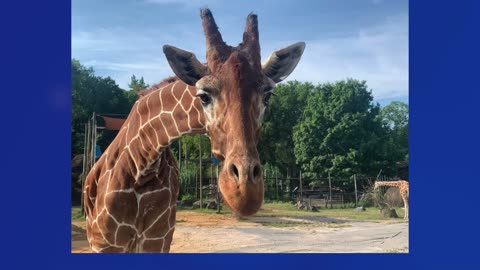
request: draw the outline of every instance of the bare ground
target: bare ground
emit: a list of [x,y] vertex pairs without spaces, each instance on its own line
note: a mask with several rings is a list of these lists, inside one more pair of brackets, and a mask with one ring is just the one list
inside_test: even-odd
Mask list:
[[[219,253],[362,253],[395,252],[408,252],[408,222],[376,222],[326,218],[322,217],[254,217],[247,219],[239,219],[231,215],[226,214],[220,215],[183,211],[177,213],[177,223],[171,248],[172,253],[204,253],[208,252]],[[72,222],[72,253],[79,253],[90,252],[86,239],[84,222]]]

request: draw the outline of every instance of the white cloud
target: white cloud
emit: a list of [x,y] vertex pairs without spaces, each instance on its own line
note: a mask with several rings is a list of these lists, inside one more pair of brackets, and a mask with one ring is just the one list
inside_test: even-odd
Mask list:
[[381,99],[408,96],[408,16],[396,16],[388,18],[384,24],[361,30],[352,36],[323,39],[316,39],[306,40],[307,45],[303,57],[295,70],[288,79],[291,80],[310,81],[314,83],[332,81],[350,78],[366,80],[368,85],[372,89],[375,99]]
[[98,68],[103,70],[120,71],[132,71],[132,72],[144,70],[155,69],[159,69],[159,65],[161,65],[167,62],[160,59],[153,59],[149,62],[132,62],[127,63],[117,62],[101,61],[97,61],[93,60],[82,63],[87,66],[94,66]]
[[288,79],[293,80],[310,81],[315,83],[340,80],[347,78],[366,80],[368,85],[372,89],[375,99],[381,99],[408,96],[408,16],[397,16],[388,18],[384,24],[358,31],[354,36],[323,39],[315,39],[309,40],[302,59],[296,69]]
[[[354,35],[320,39],[314,37],[304,40],[307,45],[305,52],[295,71],[289,76],[288,80],[310,81],[314,83],[340,80],[347,78],[366,80],[368,85],[372,89],[375,99],[384,99],[408,96],[408,15],[400,15],[386,18],[382,24],[359,30]],[[72,56],[87,66],[93,66],[97,74],[101,76],[111,76],[123,88],[127,88],[132,74],[144,77],[147,83],[151,84],[173,74],[165,59],[162,49],[162,45],[169,44],[195,53],[200,61],[205,61],[205,49],[203,32],[194,31],[190,25],[175,24],[166,31],[158,29],[144,29],[138,31],[122,28],[101,28],[90,31],[72,31]],[[266,59],[273,50],[292,44],[301,40],[262,40],[262,59]],[[159,0],[168,2],[174,0]]]
[[[142,31],[133,31],[129,29],[119,27],[113,28],[99,28],[89,31],[72,31],[72,57],[78,59],[84,65],[88,67],[92,66],[98,76],[109,76],[113,78],[121,88],[127,89],[132,73],[139,77],[143,77],[147,83],[152,84],[157,82],[166,77],[173,75],[173,74],[163,54],[162,47],[165,44],[172,44],[180,46],[187,46],[183,49],[192,50],[198,44],[180,41],[186,36],[191,36],[190,30],[176,31],[183,26],[177,25],[169,31],[164,31],[157,29],[142,29]],[[199,40],[194,37],[187,40]],[[172,34],[181,32],[176,37]]]
[[166,31],[162,32],[152,29],[144,29],[140,32],[133,31],[129,29],[118,27],[114,28],[99,28],[89,31],[72,31],[72,53],[92,53],[101,51],[105,52],[122,52],[129,51],[136,52],[149,49],[161,48],[161,41],[177,40],[175,35],[169,35]]
[[218,3],[220,1],[216,0],[146,0],[143,2],[150,4],[162,4],[164,5],[169,4],[173,4],[186,8],[195,8],[211,6]]
[[128,89],[128,84],[131,80],[131,76],[134,74],[138,77],[144,77],[146,83],[151,85],[160,81],[161,79],[173,74],[166,60],[162,58],[153,58],[146,61],[135,61],[119,62],[103,61],[89,60],[81,62],[84,65],[88,67],[93,65],[96,75],[102,76],[111,76],[121,88]]

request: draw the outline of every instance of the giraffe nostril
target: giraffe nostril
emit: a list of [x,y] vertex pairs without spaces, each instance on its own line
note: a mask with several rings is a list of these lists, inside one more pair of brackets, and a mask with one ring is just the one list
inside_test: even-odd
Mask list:
[[230,167],[231,172],[232,172],[238,182],[239,179],[239,173],[237,167],[233,164],[231,164]]
[[261,172],[261,170],[260,165],[255,165],[255,166],[253,170],[253,177],[256,178],[260,176]]

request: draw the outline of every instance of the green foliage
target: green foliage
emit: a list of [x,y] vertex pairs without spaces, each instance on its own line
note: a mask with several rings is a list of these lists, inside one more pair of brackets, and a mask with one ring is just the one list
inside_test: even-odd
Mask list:
[[[182,159],[186,158],[189,159],[198,159],[200,155],[200,148],[201,152],[202,159],[210,159],[210,149],[211,151],[210,141],[208,137],[203,135],[186,135],[181,137],[180,142],[182,150]],[[174,148],[174,152],[178,157],[178,143],[174,143],[172,148]]]
[[[179,145],[178,141],[174,143],[170,146],[175,158],[176,158],[180,173],[180,193],[185,195],[188,190],[193,190],[196,186],[196,182],[198,178],[200,167],[199,159],[200,155],[200,150],[201,148],[202,169],[202,179],[211,177],[210,173],[211,159],[211,148],[209,139],[207,136],[197,135],[187,135],[179,139],[180,143],[180,161],[178,158]],[[205,181],[203,184],[206,185]]]
[[279,168],[275,166],[270,163],[265,163],[263,167],[262,166],[263,171],[265,190],[265,199],[269,200],[270,199],[278,199],[279,195],[276,189],[276,185],[277,177],[282,177]]
[[[114,80],[109,77],[103,78],[104,77],[95,76],[93,68],[88,68],[80,64],[78,60],[72,59],[71,65],[72,79],[72,155],[83,153],[83,148],[85,124],[92,115],[93,112],[102,113],[128,114],[133,103],[128,97],[126,92],[117,85]],[[104,132],[102,137],[100,137],[98,143],[103,150],[107,147],[115,135],[115,132]]]
[[409,112],[408,104],[402,102],[394,101],[384,107],[381,111],[382,122],[387,132],[387,141],[385,145],[385,160],[390,164],[395,164],[395,162],[402,161],[408,162],[408,110]]
[[139,79],[138,80],[134,74],[133,73],[130,83],[128,84],[129,88],[129,91],[126,92],[128,100],[133,104],[137,99],[138,98],[137,93],[140,90],[145,89],[149,87],[149,85],[145,83],[144,78],[142,77]]
[[307,102],[307,98],[314,86],[310,83],[303,83],[296,81],[291,81],[286,83],[277,85],[274,91],[275,95],[271,98],[270,103],[265,112],[262,128],[259,146],[259,152],[262,161],[273,165],[280,169],[281,173],[285,175],[287,168],[292,169],[296,167],[296,162],[294,153],[293,128],[299,121],[303,114],[304,107]]
[[[333,176],[347,179],[353,174],[376,175],[381,168],[384,173],[392,175],[395,171],[395,163],[399,161],[408,161],[408,105],[401,102],[393,102],[381,110],[379,104],[374,104],[372,94],[367,88],[366,82],[351,79],[332,83],[320,84],[316,86],[308,82],[291,81],[277,85],[270,103],[265,112],[260,139],[258,146],[261,159],[264,165],[263,169],[266,173],[265,186],[269,188],[265,198],[280,200],[283,196],[276,191],[276,175],[285,181],[281,184],[285,190],[291,190],[293,183],[285,176],[298,177],[300,168],[306,184],[321,185],[326,183],[307,181],[313,177],[326,177],[329,173]],[[123,90],[109,77],[96,76],[93,69],[82,66],[78,60],[72,59],[72,155],[83,153],[84,125],[94,112],[103,113],[128,114],[132,105],[137,99],[137,90],[148,87],[143,78],[132,75],[128,91]],[[207,136],[196,135],[183,137],[171,145],[172,153],[179,162],[182,195],[194,186],[199,169],[200,147],[202,161],[210,161],[210,142]],[[98,142],[103,151],[117,134],[113,131],[102,131]],[[203,177],[210,177],[209,163],[203,165]],[[351,187],[353,181],[347,180],[339,187],[347,189]]]
[[385,137],[385,132],[378,117],[380,110],[379,104],[373,104],[373,96],[367,88],[366,81],[349,80],[319,85],[313,89],[308,99],[301,122],[294,129],[294,150],[297,163],[301,165],[306,177],[319,176],[326,176],[330,173],[339,176],[349,176],[355,173],[373,174],[383,167],[381,156],[382,145]]
[[72,207],[71,210],[71,220],[74,221],[85,221],[85,217],[83,213],[82,215],[82,211],[81,207]]
[[184,201],[184,196],[190,196],[194,197],[193,195],[195,192],[194,188],[196,187],[197,175],[199,170],[197,169],[199,168],[198,164],[189,164],[188,166],[184,166],[184,165],[179,166],[180,182],[180,192],[179,197],[183,199]]
[[[337,208],[331,209],[327,208],[321,208],[319,212],[308,212],[308,216],[313,216],[326,217],[336,219],[370,220],[385,220],[388,218],[383,218],[378,208],[366,208],[366,211],[359,212],[355,211],[351,208]],[[306,212],[303,210],[299,210],[294,206],[290,203],[267,203],[261,206],[263,207],[255,215],[255,217],[304,217]],[[398,215],[403,217],[404,209],[396,209]],[[404,221],[398,220],[400,222]]]
[[138,80],[135,75],[132,75],[131,80],[131,81],[128,85],[130,89],[128,90],[135,92],[139,91],[140,90],[144,89],[148,87],[148,84],[146,84],[143,77],[140,77],[142,78]]
[[389,105],[385,106],[381,111],[382,118],[385,125],[389,127],[393,130],[400,129],[408,127],[408,121],[409,119],[408,115],[409,109],[408,104],[398,101],[392,101]]
[[182,201],[188,201],[186,200],[192,201],[190,200],[195,200],[194,196],[190,194],[183,194],[181,198]]

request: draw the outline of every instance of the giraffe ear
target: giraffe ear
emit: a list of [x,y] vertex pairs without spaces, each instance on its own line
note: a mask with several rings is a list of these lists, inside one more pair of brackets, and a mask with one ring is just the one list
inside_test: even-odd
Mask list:
[[269,57],[262,65],[262,69],[265,75],[270,78],[276,83],[285,80],[295,68],[300,60],[305,48],[305,42],[299,42],[285,48],[274,51]]
[[203,77],[208,74],[208,70],[206,66],[200,63],[194,54],[191,52],[189,52],[172,46],[166,45],[162,47],[167,59],[169,64],[172,69],[177,76],[184,82],[189,85],[194,86],[197,81]]

